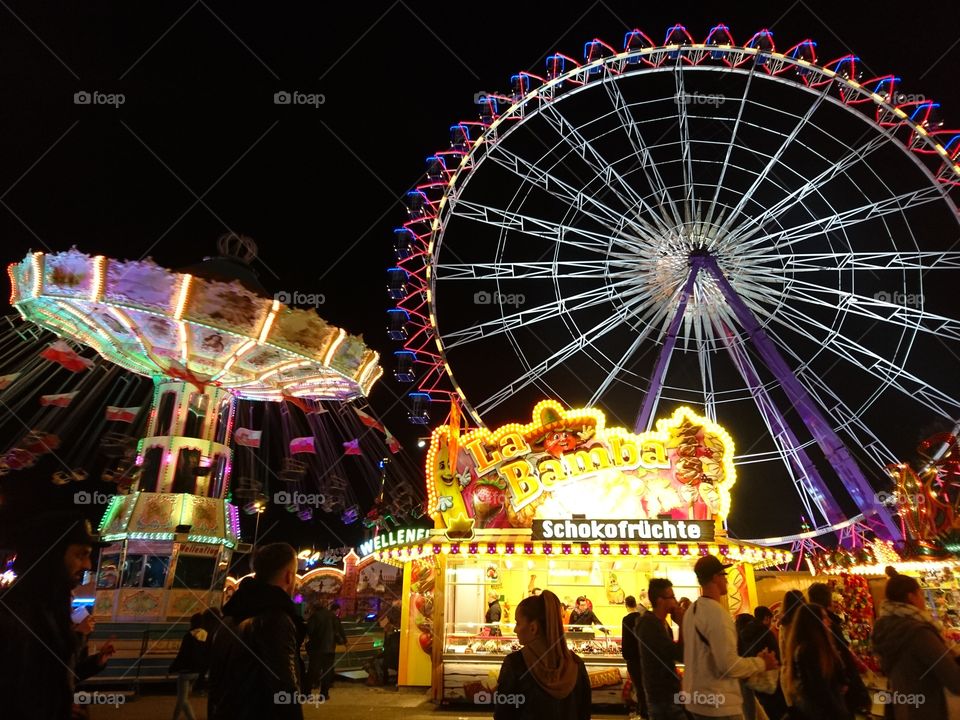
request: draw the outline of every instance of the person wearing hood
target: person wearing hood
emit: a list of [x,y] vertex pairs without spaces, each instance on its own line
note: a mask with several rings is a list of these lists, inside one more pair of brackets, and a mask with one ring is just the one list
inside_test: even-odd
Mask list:
[[254,576],[243,579],[230,601],[223,608],[223,622],[214,634],[210,662],[210,688],[208,702],[208,719],[217,720],[303,719],[299,649],[305,634],[304,625],[291,598],[295,586],[298,563],[295,549],[285,542],[262,546],[253,557]]
[[192,685],[205,670],[207,665],[207,630],[203,628],[204,616],[200,613],[195,613],[190,620],[190,628],[181,641],[177,655],[169,669],[169,674],[177,674],[177,698],[172,720],[178,720],[181,712],[190,720],[195,720],[195,715],[189,701],[189,697]]
[[0,597],[0,637],[4,646],[0,658],[0,697],[3,703],[2,717],[6,720],[66,720],[72,717],[85,717],[85,708],[73,706],[76,682],[97,673],[115,651],[111,642],[104,643],[98,653],[81,658],[82,642],[71,621],[71,592],[82,583],[85,572],[92,569],[91,551],[103,545],[93,532],[89,521],[74,513],[58,512],[32,518],[14,540],[16,580]]
[[915,578],[903,575],[894,575],[888,580],[885,590],[886,601],[881,605],[872,636],[873,648],[880,658],[881,668],[889,680],[890,690],[886,695],[892,702],[892,717],[896,720],[941,720],[948,717],[945,690],[960,694],[960,666],[955,655],[947,647],[939,629],[927,613],[922,589]]
[[516,609],[516,635],[523,648],[509,654],[503,661],[496,690],[493,696],[495,720],[538,720],[545,717],[554,720],[588,720],[591,716],[592,693],[589,679],[583,661],[567,647],[561,617],[561,606],[556,594],[544,590],[539,596],[527,597],[519,603]]

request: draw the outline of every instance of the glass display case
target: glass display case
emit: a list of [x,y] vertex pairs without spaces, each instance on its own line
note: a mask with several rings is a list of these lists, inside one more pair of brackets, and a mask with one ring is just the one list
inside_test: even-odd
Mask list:
[[948,567],[927,571],[922,574],[922,583],[927,604],[934,618],[938,620],[943,626],[946,638],[954,642],[960,641],[960,576],[955,569]]

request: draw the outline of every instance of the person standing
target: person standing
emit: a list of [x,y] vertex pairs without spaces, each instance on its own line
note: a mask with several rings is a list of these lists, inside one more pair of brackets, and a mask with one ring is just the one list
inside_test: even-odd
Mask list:
[[646,698],[649,720],[686,720],[686,714],[679,698],[681,683],[675,664],[683,658],[684,647],[682,633],[678,642],[674,642],[673,634],[667,622],[668,616],[682,627],[683,610],[679,606],[670,580],[659,578],[650,579],[648,593],[651,609],[639,621],[639,644],[641,653],[642,689]]
[[796,612],[782,651],[783,665],[781,677],[790,679],[790,691],[786,695],[791,720],[852,720],[853,714],[847,706],[845,696],[848,681],[841,656],[825,622],[826,617],[825,610],[819,605],[809,604]]
[[485,614],[484,621],[486,625],[487,633],[491,636],[501,636],[502,634],[499,624],[502,616],[502,609],[499,600],[499,594],[495,591],[489,591],[487,596],[488,606]]
[[177,675],[177,697],[172,720],[178,720],[181,712],[190,720],[195,720],[195,715],[189,701],[190,692],[193,684],[206,669],[208,649],[207,636],[207,631],[203,626],[205,617],[200,613],[195,613],[190,620],[190,629],[185,633],[175,658],[169,669],[169,673]]
[[622,621],[621,644],[621,653],[624,659],[629,677],[637,698],[636,706],[630,709],[631,718],[636,714],[644,718],[648,717],[647,706],[642,681],[640,642],[638,633],[639,623],[646,609],[638,607],[635,596],[630,595],[625,597],[624,602],[627,612]]
[[844,648],[849,647],[849,641],[843,620],[836,612],[831,587],[825,583],[812,583],[807,590],[808,600],[810,604],[819,606],[825,610],[830,620],[831,630],[836,642],[843,645]]
[[544,591],[538,596],[524,598],[516,608],[516,636],[522,648],[507,655],[501,667],[496,692],[498,701],[494,708],[494,720],[589,720],[591,713],[592,691],[584,662],[567,647],[560,615],[560,601],[551,591]]
[[321,695],[328,699],[333,682],[336,647],[337,644],[346,644],[346,638],[336,612],[340,606],[335,603],[328,608],[318,601],[306,625],[308,663],[307,690],[311,691],[319,686]]
[[[960,695],[960,666],[955,655],[947,647],[940,632],[927,612],[922,589],[915,577],[894,574],[887,582],[885,590],[886,601],[881,605],[872,636],[872,646],[879,656],[882,670],[889,680],[892,700],[901,700],[893,705],[892,717],[896,720],[934,720],[948,717],[947,703],[944,694],[945,689]],[[923,698],[923,703],[909,702],[910,698]]]
[[582,630],[586,626],[593,625],[599,625],[603,630],[601,620],[596,616],[588,599],[586,596],[579,596],[576,601],[576,605],[574,609],[570,614],[568,626],[580,626]]
[[684,672],[682,687],[685,707],[694,719],[715,718],[741,719],[743,702],[739,680],[777,667],[776,657],[766,649],[755,658],[743,658],[737,654],[737,639],[733,620],[722,600],[727,594],[727,579],[725,567],[717,557],[706,554],[695,563],[694,570],[703,594],[684,615],[682,627],[684,638]]
[[208,720],[258,720],[262,718],[302,720],[299,649],[305,633],[303,625],[291,596],[295,587],[298,563],[296,550],[287,543],[275,543],[261,546],[253,558],[254,576],[245,578],[223,610],[223,621],[213,638],[210,661],[210,688],[208,702]]
[[92,568],[91,553],[102,544],[87,520],[78,514],[57,512],[33,518],[13,542],[17,554],[14,564],[16,579],[0,598],[0,697],[3,703],[2,716],[5,720],[67,720],[73,716],[83,716],[84,708],[74,708],[75,683],[101,670],[115,651],[111,642],[103,643],[100,652],[80,659],[82,640],[74,630],[70,611],[72,590],[83,583],[84,574]]
[[[774,654],[778,662],[781,662],[779,642],[772,629],[773,613],[767,606],[759,606],[754,609],[753,620],[746,628],[741,638],[742,646],[739,650],[740,654],[746,657],[755,656],[762,650],[766,649]],[[775,693],[755,692],[755,696],[770,720],[779,720],[787,710],[783,694],[778,682]]]

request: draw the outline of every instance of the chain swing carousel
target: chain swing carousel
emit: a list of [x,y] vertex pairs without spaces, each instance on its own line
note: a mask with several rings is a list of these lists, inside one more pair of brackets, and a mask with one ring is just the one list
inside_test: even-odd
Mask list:
[[23,319],[62,338],[52,348],[66,368],[79,357],[66,342],[92,347],[106,362],[154,381],[143,435],[136,444],[131,493],[112,497],[99,527],[105,541],[113,543],[102,551],[97,580],[95,617],[120,622],[154,622],[179,619],[207,606],[219,606],[231,557],[240,540],[238,510],[228,499],[234,457],[229,442],[241,429],[235,415],[238,399],[277,403],[285,400],[310,407],[318,400],[346,402],[366,396],[381,374],[377,353],[365,347],[363,340],[327,323],[312,310],[291,308],[268,296],[249,267],[256,250],[250,238],[228,235],[219,240],[220,255],[176,273],[149,260],[127,261],[87,255],[75,249],[59,253],[33,253],[7,268],[12,287],[11,302]]

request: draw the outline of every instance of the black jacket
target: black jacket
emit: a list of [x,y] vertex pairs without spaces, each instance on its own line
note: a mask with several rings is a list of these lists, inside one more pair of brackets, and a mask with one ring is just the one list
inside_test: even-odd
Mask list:
[[[515,651],[506,656],[502,665],[496,690],[492,697],[494,701],[493,714],[495,720],[589,720],[591,714],[592,692],[589,677],[582,659],[574,655],[578,668],[578,679],[571,693],[565,698],[557,699],[543,690],[527,667],[520,651]],[[514,700],[513,705],[506,700]]]
[[186,632],[182,640],[177,655],[169,669],[168,673],[201,674],[206,673],[208,666],[209,645],[206,630],[196,629]]
[[779,644],[772,631],[761,622],[753,620],[738,637],[738,654],[743,657],[755,657],[764,649],[771,650],[779,662]]
[[243,580],[232,598],[223,608],[223,623],[214,634],[210,662],[209,719],[214,720],[252,720],[286,718],[300,720],[303,716],[302,707],[294,701],[300,693],[301,663],[299,649],[305,633],[295,605],[282,589],[251,577]]
[[600,625],[604,625],[592,610],[588,609],[582,613],[575,609],[571,612],[568,624],[568,626],[577,626]]
[[641,660],[638,629],[643,613],[638,610],[631,612],[624,616],[622,621],[621,646],[621,653],[625,660],[630,661],[637,661]]
[[306,628],[308,641],[307,646],[308,654],[326,654],[335,653],[336,644],[346,644],[346,638],[340,621],[332,611],[326,608],[320,607],[313,612],[307,623]]
[[82,641],[73,631],[70,616],[70,589],[66,584],[57,592],[42,569],[38,567],[16,581],[0,598],[0,697],[2,704],[0,715],[4,720],[69,720],[77,682],[99,671],[99,655],[81,657]]
[[674,696],[680,692],[680,680],[676,670],[676,662],[683,660],[683,644],[674,642],[670,629],[652,612],[648,612],[643,615],[638,625],[640,645],[643,689],[649,703],[659,703],[674,702]]

